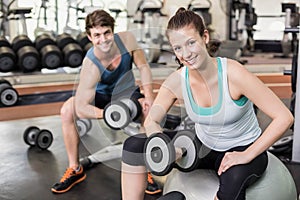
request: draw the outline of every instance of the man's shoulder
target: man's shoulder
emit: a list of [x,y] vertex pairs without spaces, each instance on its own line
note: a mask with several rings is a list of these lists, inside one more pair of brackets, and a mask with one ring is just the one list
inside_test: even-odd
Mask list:
[[123,31],[125,32],[120,32],[116,33],[120,38],[123,43],[127,48],[132,46],[132,45],[136,44],[136,39],[133,33],[129,31]]

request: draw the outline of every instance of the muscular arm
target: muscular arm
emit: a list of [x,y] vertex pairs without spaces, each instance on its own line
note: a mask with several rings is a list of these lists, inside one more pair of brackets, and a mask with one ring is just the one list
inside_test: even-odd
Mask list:
[[133,52],[133,55],[135,64],[139,70],[141,79],[141,83],[143,88],[145,97],[148,98],[152,98],[153,100],[153,90],[152,85],[153,81],[152,78],[152,74],[149,66],[147,62],[143,51],[141,50],[143,49],[138,49]]
[[126,45],[127,50],[131,52],[132,52],[133,61],[136,66],[139,70],[142,87],[143,88],[145,97],[153,100],[154,94],[153,96],[153,92],[152,83],[153,83],[151,70],[149,65],[146,59],[144,52],[139,46],[134,35],[130,32],[124,32],[119,34]]
[[75,98],[75,107],[76,113],[79,118],[102,118],[103,112],[102,110],[98,108],[91,104],[94,100],[95,96],[95,88],[100,79],[100,74],[98,69],[97,68],[89,59],[85,58],[83,62],[82,67],[80,74],[80,78],[78,87],[76,91]]
[[146,134],[149,136],[154,133],[161,132],[162,130],[160,124],[163,119],[164,118],[171,107],[177,99],[182,99],[181,94],[180,84],[178,84],[178,80],[180,80],[177,72],[174,72],[166,79],[160,88],[160,89],[156,97],[144,124],[146,130]]

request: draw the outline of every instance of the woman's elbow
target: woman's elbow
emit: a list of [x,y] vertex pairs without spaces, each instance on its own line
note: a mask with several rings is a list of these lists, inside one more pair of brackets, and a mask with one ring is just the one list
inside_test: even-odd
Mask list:
[[288,128],[289,128],[293,125],[294,121],[294,117],[290,111],[288,112],[284,115],[281,115],[280,122],[281,120],[282,125],[287,127]]

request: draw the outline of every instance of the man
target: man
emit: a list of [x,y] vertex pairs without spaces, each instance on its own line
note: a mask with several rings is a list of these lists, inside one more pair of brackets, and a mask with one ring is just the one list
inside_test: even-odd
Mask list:
[[[93,46],[87,53],[83,61],[80,76],[80,80],[76,92],[75,97],[72,97],[65,102],[61,109],[62,129],[64,140],[69,162],[69,165],[65,173],[59,182],[53,185],[51,189],[53,193],[63,193],[68,191],[76,184],[82,181],[86,178],[83,167],[79,164],[79,151],[78,153],[79,138],[75,124],[76,118],[80,118],[103,119],[103,108],[115,97],[125,94],[132,98],[138,99],[143,109],[141,120],[143,122],[153,101],[152,78],[151,71],[145,57],[143,50],[139,48],[135,38],[131,32],[121,32],[114,35],[114,25],[115,21],[108,13],[103,10],[97,10],[87,15],[86,20],[86,32],[90,41],[92,42]],[[135,64],[140,73],[142,87],[144,92],[141,94],[139,88],[135,84],[135,80],[132,71],[132,64]],[[161,192],[156,183],[152,181],[151,175],[148,184],[150,189],[145,191],[152,194]]]

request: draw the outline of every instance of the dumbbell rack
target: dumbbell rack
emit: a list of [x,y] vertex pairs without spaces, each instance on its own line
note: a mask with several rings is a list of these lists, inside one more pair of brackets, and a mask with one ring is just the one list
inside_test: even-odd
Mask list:
[[77,74],[74,73],[70,74],[64,73],[44,74],[37,72],[36,73],[26,74],[14,74],[0,77],[10,82],[17,91],[18,92],[20,101],[17,105],[10,107],[0,107],[0,121],[28,118],[44,116],[57,115],[64,101],[74,94],[73,92],[77,85]]

